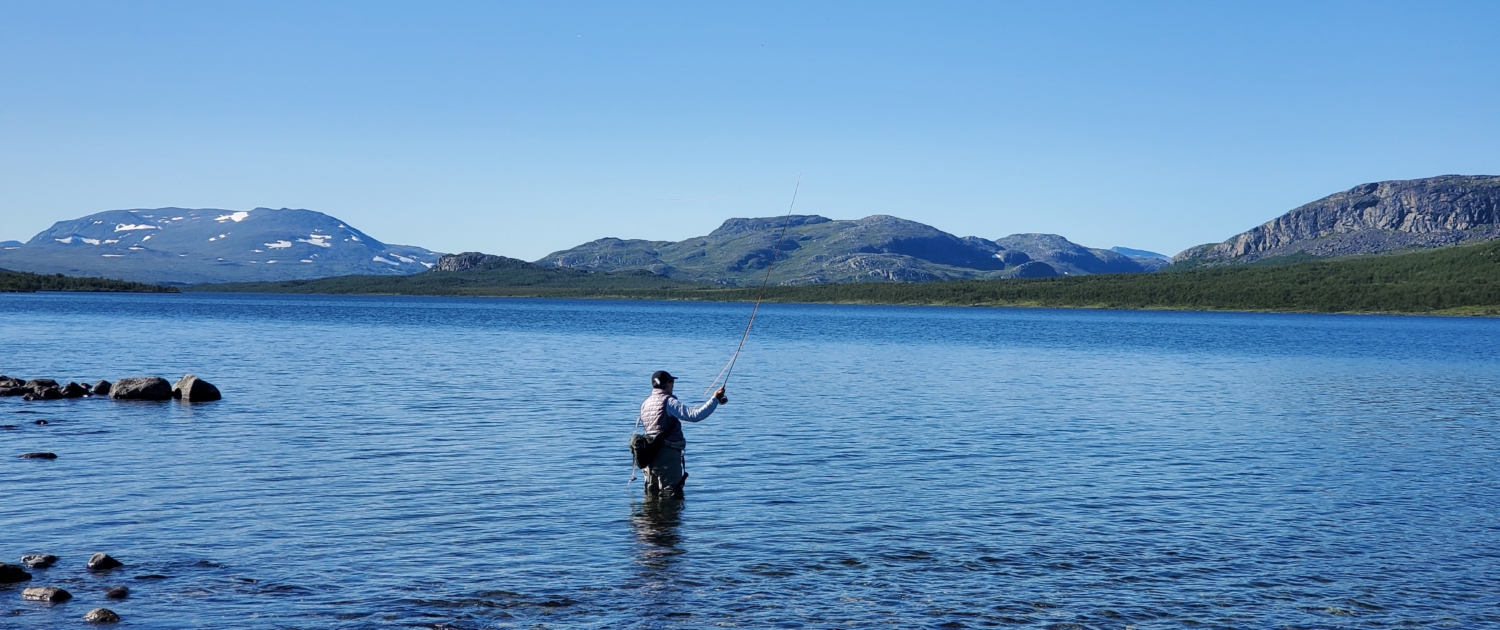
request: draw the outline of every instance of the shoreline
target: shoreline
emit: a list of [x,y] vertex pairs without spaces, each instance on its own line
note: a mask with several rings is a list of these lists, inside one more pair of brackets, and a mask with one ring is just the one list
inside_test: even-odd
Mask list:
[[[764,300],[779,303],[963,306],[1301,313],[1393,314],[1500,317],[1500,241],[1481,244],[1382,256],[1317,261],[1283,265],[1254,265],[1134,274],[1102,274],[1039,279],[963,280],[910,283],[884,282],[813,284],[765,287]],[[659,276],[574,275],[528,270],[524,273],[499,271],[425,273],[395,277],[342,277],[300,281],[206,285],[185,288],[185,292],[215,292],[504,297],[604,298],[734,302],[754,301],[763,290],[755,287],[728,287],[682,282]]]
[[[1340,310],[1225,308],[1162,305],[1140,306],[1101,304],[1045,304],[1030,302],[1003,302],[959,303],[935,301],[917,302],[858,300],[799,300],[766,298],[763,303],[802,305],[938,307],[943,308],[1002,308],[1036,310],[1044,309],[1109,311],[1318,315],[1385,316],[1464,318],[1500,318],[1500,306],[1461,307],[1429,311],[1370,310]],[[622,295],[618,294],[589,295],[509,294],[459,294],[380,292],[359,293],[339,292],[250,291],[227,291],[193,290],[189,288],[178,293],[145,293],[125,292],[45,290],[7,293],[23,294],[54,293],[89,295],[120,293],[131,295],[187,295],[191,294],[242,295],[293,295],[331,297],[457,298],[464,299],[593,300],[643,302],[695,302],[729,304],[754,302],[754,298],[726,298]]]
[[[169,288],[171,292],[194,293],[588,299],[722,302],[753,302],[761,295],[769,303],[1084,309],[1099,310],[1393,315],[1424,315],[1454,317],[1500,317],[1500,241],[1414,252],[1275,265],[1250,265],[1135,274],[1100,274],[1037,279],[964,280],[921,282],[867,282],[733,287],[680,280],[644,273],[583,273],[563,268],[526,267],[418,273],[398,276],[346,276],[288,281],[203,284]],[[112,280],[53,278],[70,284],[36,287],[41,290],[93,289]],[[112,288],[140,288],[144,285],[116,284]]]

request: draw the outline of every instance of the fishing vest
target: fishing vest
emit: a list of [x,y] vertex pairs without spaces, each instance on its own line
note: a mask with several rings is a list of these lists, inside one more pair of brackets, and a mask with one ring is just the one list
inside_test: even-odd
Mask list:
[[674,395],[666,394],[660,390],[653,390],[652,395],[642,404],[640,418],[645,434],[649,437],[662,436],[667,442],[675,444],[685,444],[685,437],[683,433],[681,421],[667,411],[666,404],[669,399],[675,399]]

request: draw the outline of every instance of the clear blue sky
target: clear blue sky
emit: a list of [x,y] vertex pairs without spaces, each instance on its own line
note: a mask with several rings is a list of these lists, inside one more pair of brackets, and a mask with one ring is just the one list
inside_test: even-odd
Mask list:
[[1169,252],[1231,236],[1305,202],[1367,181],[1500,171],[1500,2],[845,3],[299,2],[0,2],[0,239],[26,239],[56,221],[108,209],[139,207],[302,207],[330,213],[383,240],[447,251],[478,250],[530,259],[598,237],[677,239],[709,232],[727,217],[782,215],[799,171],[804,177],[798,212],[844,218],[891,213],[956,233],[994,238],[1017,232],[1052,232],[1090,246],[1121,245]]

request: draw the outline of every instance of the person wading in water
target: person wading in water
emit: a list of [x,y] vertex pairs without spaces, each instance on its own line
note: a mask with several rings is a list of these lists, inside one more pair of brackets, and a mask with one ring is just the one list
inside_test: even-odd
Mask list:
[[681,497],[687,476],[683,454],[686,444],[681,422],[698,422],[708,417],[719,405],[728,403],[723,386],[716,391],[713,398],[695,410],[689,409],[673,395],[675,377],[665,371],[657,371],[652,376],[653,391],[641,406],[640,421],[651,446],[660,448],[645,469],[645,492],[651,496]]

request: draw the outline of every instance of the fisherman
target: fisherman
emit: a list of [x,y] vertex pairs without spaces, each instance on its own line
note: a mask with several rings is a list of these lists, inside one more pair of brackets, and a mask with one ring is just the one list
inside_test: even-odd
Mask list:
[[719,405],[728,403],[724,387],[720,387],[711,399],[695,410],[690,409],[673,395],[675,377],[665,371],[657,371],[652,376],[652,393],[642,404],[640,418],[646,437],[652,445],[661,447],[645,470],[645,491],[650,496],[681,497],[687,476],[683,454],[686,444],[681,422],[698,422],[708,417]]

